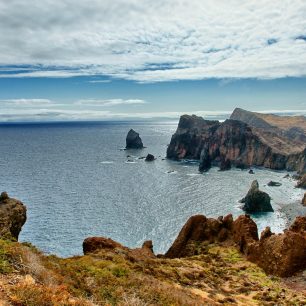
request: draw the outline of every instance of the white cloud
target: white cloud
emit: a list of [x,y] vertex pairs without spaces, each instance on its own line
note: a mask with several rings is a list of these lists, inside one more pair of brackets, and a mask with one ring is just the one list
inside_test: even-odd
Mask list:
[[105,107],[109,106],[128,105],[138,105],[145,104],[149,103],[145,101],[140,99],[125,99],[127,100],[121,99],[111,99],[103,100],[91,99],[88,99],[84,100],[80,100],[74,103],[78,105],[89,106],[98,106]]
[[[107,75],[111,77],[147,82],[188,79],[219,78],[276,78],[288,76],[306,76],[306,0],[289,1],[279,0],[251,0],[247,1],[229,0],[171,0],[167,1],[157,0],[102,0],[81,1],[67,0],[26,0],[0,0],[0,65],[7,67],[1,67],[0,77],[67,77],[79,75]],[[23,65],[20,70],[8,66]]]
[[4,100],[0,100],[0,108],[3,107],[37,107],[46,106],[50,106],[54,103],[51,100],[47,99],[8,99]]

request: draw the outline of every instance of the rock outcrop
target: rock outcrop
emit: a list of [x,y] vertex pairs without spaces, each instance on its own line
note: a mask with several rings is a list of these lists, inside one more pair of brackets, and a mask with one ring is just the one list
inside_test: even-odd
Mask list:
[[[224,122],[205,120],[201,117],[185,115],[181,116],[176,133],[172,137],[167,150],[167,157],[171,159],[191,159],[200,160],[199,171],[206,171],[212,166],[218,166],[223,170],[227,169],[231,166],[242,168],[248,168],[254,165],[279,170],[287,169],[289,171],[295,170],[301,173],[306,170],[306,141],[294,138],[290,138],[283,130],[274,127],[260,118],[254,124],[254,120],[246,120],[242,115],[241,120],[236,120],[239,116],[234,111],[232,118]],[[281,123],[283,118],[276,116]],[[294,120],[288,123],[293,124]]]
[[277,275],[283,277],[291,276],[296,272],[304,270],[306,267],[306,217],[297,217],[292,226],[282,234],[272,234],[265,236],[257,243],[250,244],[248,247],[247,259],[255,263],[264,269],[266,273]]
[[10,198],[6,192],[2,192],[0,196],[0,236],[4,238],[10,239],[12,238],[18,240],[19,234],[22,228],[26,221],[26,206],[22,202],[12,198]]
[[183,227],[175,241],[165,255],[166,257],[171,258],[183,257],[196,255],[193,242],[202,242],[206,241],[207,243],[224,242],[226,241],[236,243],[243,249],[246,242],[251,242],[258,239],[257,227],[254,221],[247,215],[241,216],[234,221],[232,215],[228,215],[225,217],[219,217],[218,219],[208,218],[202,215],[195,215],[190,218]]
[[145,159],[145,161],[150,162],[150,161],[154,161],[155,159],[154,155],[150,154],[148,154]]
[[251,185],[251,187],[248,192],[247,195],[239,202],[244,203],[242,209],[245,211],[249,213],[264,212],[272,212],[274,211],[271,205],[271,201],[270,196],[266,193],[260,190],[259,189],[259,185],[257,180],[254,180]]
[[119,243],[109,238],[101,237],[88,237],[83,242],[83,252],[85,255],[102,251],[108,251],[115,250],[120,253],[126,256],[130,260],[134,262],[136,261],[140,261],[148,259],[156,258],[153,251],[153,244],[151,240],[145,241],[141,248],[129,249],[131,248],[126,247]]
[[128,133],[126,139],[126,149],[142,149],[144,147],[141,139],[139,135],[139,133],[135,132],[132,128]]
[[207,218],[201,215],[197,215],[190,218],[184,226],[175,241],[165,255],[165,257],[172,258],[177,258],[196,255],[206,252],[205,245],[218,242],[225,245],[235,245],[248,259],[264,269],[266,273],[285,277],[290,276],[299,271],[303,271],[306,267],[306,217],[298,217],[289,229],[285,230],[283,234],[275,234],[271,232],[270,228],[266,228],[261,234],[260,240],[258,237],[258,232],[256,224],[248,215],[239,216],[234,222],[231,214],[224,218],[220,217],[217,219]]

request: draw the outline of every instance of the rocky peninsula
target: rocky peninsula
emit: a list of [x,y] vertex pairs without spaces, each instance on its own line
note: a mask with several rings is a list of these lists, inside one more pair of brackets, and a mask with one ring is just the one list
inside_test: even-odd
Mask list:
[[277,170],[281,170],[296,171],[300,173],[305,173],[306,169],[306,118],[302,116],[296,117],[291,117],[271,115],[266,115],[247,111],[240,109],[235,109],[230,118],[223,122],[206,120],[201,117],[185,115],[181,116],[177,129],[171,140],[167,150],[167,158],[176,160],[185,159],[192,159],[200,161],[199,171],[205,171],[209,170],[211,166],[218,166],[222,170],[227,170],[232,167],[243,168],[248,168],[252,166],[260,166]]

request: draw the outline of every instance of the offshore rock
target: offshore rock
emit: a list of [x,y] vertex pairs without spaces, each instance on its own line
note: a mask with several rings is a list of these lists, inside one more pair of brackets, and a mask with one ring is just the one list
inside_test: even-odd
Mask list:
[[18,240],[19,234],[22,228],[25,223],[27,218],[26,213],[26,206],[20,201],[9,197],[6,192],[2,192],[0,196],[0,236],[4,238]]
[[145,161],[150,162],[150,161],[154,161],[155,159],[154,155],[150,154],[148,154],[145,159]]
[[306,193],[305,193],[303,198],[302,201],[302,205],[305,206],[306,206]]
[[271,187],[278,187],[282,185],[281,183],[273,181],[269,181],[267,185]]
[[139,135],[139,133],[135,132],[132,128],[128,133],[126,139],[126,149],[141,149],[143,148],[143,144],[141,139]]
[[245,211],[250,213],[263,212],[272,212],[274,211],[271,205],[271,201],[270,196],[266,193],[262,191],[259,190],[259,185],[257,180],[254,180],[247,194],[240,202],[244,204],[242,208]]
[[[177,130],[173,136],[167,150],[167,157],[171,159],[193,159],[200,160],[199,171],[206,171],[210,168],[212,164],[221,164],[222,160],[231,162],[231,166],[235,166],[241,168],[248,168],[251,166],[262,166],[268,168],[279,170],[285,169],[289,171],[295,170],[301,173],[306,170],[306,142],[302,136],[292,137],[285,133],[296,124],[302,124],[306,123],[306,119],[300,118],[293,120],[277,116],[272,119],[266,117],[262,118],[255,113],[247,112],[255,115],[252,120],[247,120],[248,116],[244,115],[243,110],[238,111],[236,109],[230,119],[224,122],[205,120],[202,117],[185,115],[181,116]],[[306,138],[306,128],[300,129],[298,133],[305,133]],[[271,124],[267,121],[271,120]]]

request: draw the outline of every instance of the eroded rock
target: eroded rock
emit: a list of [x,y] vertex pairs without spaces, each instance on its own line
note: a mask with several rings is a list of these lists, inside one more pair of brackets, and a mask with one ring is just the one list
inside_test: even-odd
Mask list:
[[248,192],[247,195],[239,202],[244,203],[242,209],[249,213],[264,212],[272,212],[274,211],[271,205],[271,201],[270,196],[266,193],[260,190],[259,189],[259,185],[257,180],[254,180],[251,185],[251,187]]
[[2,192],[0,196],[0,236],[4,238],[10,239],[12,238],[18,240],[19,234],[22,228],[25,223],[27,218],[26,213],[26,206],[20,201],[9,197],[6,192]]
[[142,149],[144,147],[141,139],[138,133],[132,129],[128,132],[126,139],[126,149]]

